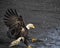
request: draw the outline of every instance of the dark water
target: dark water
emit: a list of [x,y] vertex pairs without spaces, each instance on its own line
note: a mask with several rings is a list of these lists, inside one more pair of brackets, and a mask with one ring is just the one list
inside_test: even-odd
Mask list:
[[[59,3],[60,5],[60,0],[0,0],[0,48],[10,48],[8,47],[10,43],[12,40],[7,37],[6,32],[8,29],[4,24],[3,19],[3,17],[7,8],[13,8],[17,9],[18,14],[20,15],[21,14],[22,15],[25,22],[25,24],[31,23],[35,24],[36,28],[36,29],[30,31],[31,38],[32,37],[33,37],[44,40],[44,43],[35,43],[33,44],[33,48],[60,48],[60,7]],[[20,46],[14,47],[12,48],[25,48],[24,44],[22,47]]]

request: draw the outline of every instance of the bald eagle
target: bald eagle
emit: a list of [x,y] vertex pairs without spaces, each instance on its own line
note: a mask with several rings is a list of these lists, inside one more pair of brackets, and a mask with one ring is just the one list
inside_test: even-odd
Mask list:
[[20,37],[24,37],[24,42],[28,47],[28,41],[29,43],[28,38],[28,30],[32,28],[36,28],[35,27],[32,23],[30,23],[26,25],[25,24],[21,15],[19,16],[17,13],[16,9],[7,9],[6,14],[4,16],[4,21],[5,25],[9,28],[7,32],[8,37],[10,38],[17,39]]

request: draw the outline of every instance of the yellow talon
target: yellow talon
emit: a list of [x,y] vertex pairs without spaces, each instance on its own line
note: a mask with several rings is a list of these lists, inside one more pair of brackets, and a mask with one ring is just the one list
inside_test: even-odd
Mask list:
[[38,41],[37,40],[36,38],[32,38],[32,40],[33,43]]
[[33,47],[29,45],[27,48],[31,48]]
[[34,29],[35,27],[36,26],[31,27]]

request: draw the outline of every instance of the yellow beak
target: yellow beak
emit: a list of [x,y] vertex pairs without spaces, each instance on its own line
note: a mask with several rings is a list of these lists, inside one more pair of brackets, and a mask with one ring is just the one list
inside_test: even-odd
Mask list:
[[36,26],[32,26],[33,30],[35,27]]

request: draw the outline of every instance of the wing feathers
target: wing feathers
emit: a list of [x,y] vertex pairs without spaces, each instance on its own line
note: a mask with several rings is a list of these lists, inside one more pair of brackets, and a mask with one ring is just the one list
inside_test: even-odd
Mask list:
[[12,9],[7,9],[6,14],[4,16],[4,20],[5,24],[9,27],[13,25],[17,24],[18,20],[18,15],[15,8],[14,10]]
[[17,14],[16,9],[12,10],[11,8],[10,10],[12,14],[12,15],[16,15],[17,17]]
[[9,18],[9,16],[5,15],[3,15],[7,18]]
[[19,26],[20,25],[24,26],[24,24],[22,16],[18,16],[16,9],[7,9],[6,14],[3,16],[5,16],[4,19],[5,24],[9,27],[18,25],[19,22]]
[[16,9],[15,10],[15,15],[18,16]]
[[12,15],[13,15],[12,11],[10,10],[12,9],[8,9],[8,12]]
[[16,9],[12,10],[13,9],[7,9],[6,14],[7,15],[9,16],[14,15],[18,16]]

